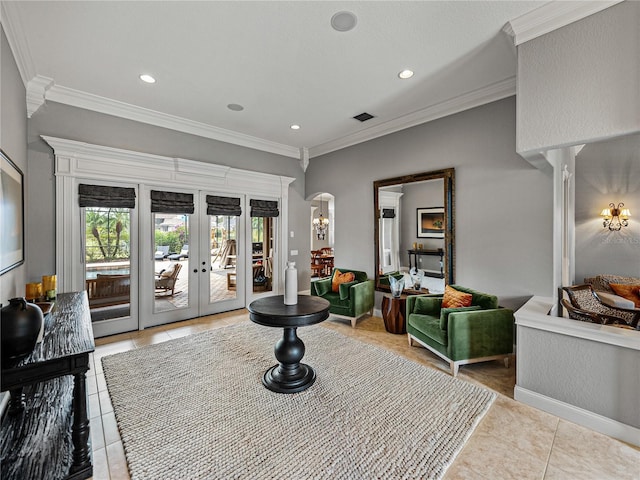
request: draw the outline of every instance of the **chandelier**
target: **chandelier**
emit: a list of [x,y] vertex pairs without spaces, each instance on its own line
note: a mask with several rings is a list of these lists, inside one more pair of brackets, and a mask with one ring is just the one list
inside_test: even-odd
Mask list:
[[624,227],[628,227],[628,219],[631,215],[629,209],[624,208],[624,203],[620,203],[616,206],[614,203],[610,203],[608,208],[603,209],[600,215],[604,218],[603,224],[604,228],[608,228],[610,230],[617,231]]
[[319,216],[313,219],[312,223],[317,237],[320,240],[324,240],[328,226],[330,222],[328,218],[323,217],[322,208],[323,203],[323,199],[321,196],[320,212]]

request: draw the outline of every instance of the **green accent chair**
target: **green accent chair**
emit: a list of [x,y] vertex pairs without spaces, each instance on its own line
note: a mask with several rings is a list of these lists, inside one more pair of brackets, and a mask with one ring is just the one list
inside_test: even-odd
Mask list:
[[[331,277],[311,282],[311,295],[318,296],[324,298],[330,302],[330,313],[335,316],[351,320],[351,326],[355,328],[357,320],[367,314],[372,315],[373,311],[375,296],[374,295],[374,281],[368,278],[366,272],[340,268],[335,268]],[[354,282],[344,283],[339,286],[339,292],[332,292],[332,282],[336,269],[342,273],[351,272],[355,274]]]
[[420,344],[450,363],[451,375],[456,376],[460,365],[499,359],[503,359],[508,368],[509,358],[513,356],[514,334],[514,316],[512,310],[498,307],[498,297],[456,285],[450,285],[456,290],[472,294],[472,303],[470,307],[452,308],[441,308],[443,295],[415,295],[407,297],[406,308],[407,330],[409,345],[412,346],[414,341]]

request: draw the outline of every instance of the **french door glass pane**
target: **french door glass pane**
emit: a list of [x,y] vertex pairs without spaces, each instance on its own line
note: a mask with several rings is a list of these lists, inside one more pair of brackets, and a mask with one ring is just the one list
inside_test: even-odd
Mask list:
[[236,259],[240,253],[237,238],[237,223],[238,217],[234,216],[210,215],[209,229],[211,264],[210,274],[209,303],[237,298]]
[[273,236],[274,228],[274,219],[270,217],[251,217],[252,256],[253,284],[253,293],[272,291],[273,267],[273,250],[274,240]]
[[155,287],[154,312],[158,313],[189,307],[189,215],[169,213],[153,213],[154,226],[155,254],[154,277]]
[[131,218],[130,209],[124,208],[114,208],[88,207],[85,210],[85,279],[92,321],[98,321],[130,316],[130,288],[131,242],[130,234]]

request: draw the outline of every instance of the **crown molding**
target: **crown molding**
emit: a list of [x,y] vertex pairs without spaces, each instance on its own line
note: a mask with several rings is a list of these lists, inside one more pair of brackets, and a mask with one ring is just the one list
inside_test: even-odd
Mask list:
[[54,83],[53,79],[44,76],[36,75],[27,83],[26,92],[27,115],[29,119],[45,102],[47,91],[52,87]]
[[0,19],[10,47],[16,62],[18,70],[25,88],[27,87],[29,80],[33,78],[36,74],[34,63],[24,35],[19,33],[24,31],[21,25],[17,11],[14,2],[8,2],[0,1]]
[[513,37],[516,46],[596,13],[619,3],[624,0],[602,0],[560,1],[556,0],[543,5],[536,9],[508,22],[502,30]]
[[377,125],[353,134],[309,148],[309,154],[312,158],[360,143],[421,124],[502,99],[516,94],[516,81],[514,76],[504,80],[422,109],[415,112]]
[[300,159],[299,163],[304,173],[307,169],[309,164],[309,150],[307,147],[304,147],[300,148]]
[[245,147],[298,159],[300,154],[299,148],[270,141],[176,116],[156,111],[66,87],[58,85],[52,85],[46,92],[45,96],[47,100],[93,111],[153,125]]

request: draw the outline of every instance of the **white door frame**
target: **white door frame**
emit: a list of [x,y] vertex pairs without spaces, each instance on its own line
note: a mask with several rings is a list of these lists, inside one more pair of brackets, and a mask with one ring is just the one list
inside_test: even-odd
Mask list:
[[[278,200],[280,213],[276,223],[277,235],[273,269],[274,273],[273,290],[270,294],[281,294],[284,290],[282,270],[286,264],[288,240],[288,189],[295,178],[245,170],[198,161],[154,155],[47,136],[41,136],[54,149],[56,185],[56,273],[58,277],[58,291],[63,292],[84,290],[84,278],[78,265],[81,254],[81,246],[78,234],[80,227],[80,215],[77,198],[77,186],[79,180],[96,182],[101,181],[111,185],[125,184],[131,186],[133,178],[140,194],[136,200],[137,222],[141,226],[138,237],[138,259],[153,258],[153,246],[144,230],[148,224],[149,201],[145,194],[152,186],[171,191],[214,191],[233,194],[241,193],[250,198]],[[147,267],[138,268],[140,275],[152,275]],[[254,297],[260,296],[247,293],[245,301],[247,305]],[[140,309],[140,316],[144,318],[144,309]],[[140,329],[145,327],[142,320],[139,324]],[[246,216],[251,215],[247,209]],[[148,262],[137,262],[141,265]]]

